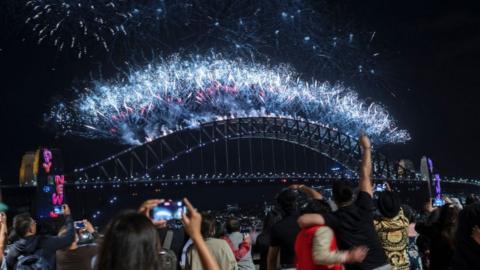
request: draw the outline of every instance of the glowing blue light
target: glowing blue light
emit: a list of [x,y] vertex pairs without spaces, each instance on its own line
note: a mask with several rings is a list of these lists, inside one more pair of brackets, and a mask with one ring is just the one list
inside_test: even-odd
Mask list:
[[44,193],[49,193],[51,191],[51,187],[47,186],[44,186],[42,190],[43,190]]

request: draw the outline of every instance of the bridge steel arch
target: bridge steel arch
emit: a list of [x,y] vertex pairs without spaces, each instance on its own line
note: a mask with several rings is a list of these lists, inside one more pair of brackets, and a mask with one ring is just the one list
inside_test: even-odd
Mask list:
[[[185,128],[160,137],[150,142],[137,146],[131,147],[115,155],[80,169],[74,171],[75,181],[80,178],[85,180],[130,178],[150,174],[156,170],[160,170],[169,162],[173,162],[181,156],[208,145],[220,142],[249,138],[254,139],[272,139],[296,144],[319,153],[339,163],[347,169],[357,173],[361,158],[361,151],[357,139],[342,133],[334,128],[300,119],[273,117],[246,117],[244,118],[225,119],[212,122],[204,123],[194,128]],[[383,154],[373,150],[372,160],[374,170],[373,177],[377,179],[399,179],[398,166]],[[415,179],[415,173],[409,172],[403,178]]]

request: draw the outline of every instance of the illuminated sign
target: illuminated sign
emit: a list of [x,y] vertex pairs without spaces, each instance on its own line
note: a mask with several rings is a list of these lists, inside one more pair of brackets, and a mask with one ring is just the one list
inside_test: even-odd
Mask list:
[[54,149],[42,148],[40,151],[40,156],[42,159],[40,163],[41,167],[40,183],[39,187],[42,192],[42,195],[38,204],[40,218],[45,217],[57,218],[61,213],[57,210],[62,208],[62,206],[65,202],[64,193],[65,178],[63,174],[62,163],[58,150]]
[[[55,191],[52,195],[52,202],[53,206],[62,206],[64,202],[64,185],[65,181],[64,179],[64,175],[56,175],[55,178]],[[54,218],[58,217],[58,214],[56,213],[52,210],[50,213],[50,217]]]
[[441,193],[440,180],[441,182],[440,176],[439,174],[435,174],[434,177],[435,193],[435,198],[437,199],[441,199]]
[[53,157],[52,152],[48,149],[43,149],[43,159],[44,161],[42,165],[46,174],[49,174],[51,170],[53,162],[52,164],[52,161]]

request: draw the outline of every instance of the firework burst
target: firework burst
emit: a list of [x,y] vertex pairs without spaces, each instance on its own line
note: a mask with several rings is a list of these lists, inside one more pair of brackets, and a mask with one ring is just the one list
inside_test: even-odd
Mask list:
[[114,139],[126,144],[138,144],[154,139],[169,131],[181,128],[197,127],[201,122],[208,122],[226,117],[275,116],[302,118],[334,127],[353,136],[361,129],[368,133],[376,143],[397,143],[409,140],[409,135],[407,131],[399,129],[384,107],[376,103],[368,104],[362,101],[355,92],[341,85],[302,80],[290,67],[283,65],[273,67],[239,59],[228,60],[217,54],[209,57],[194,56],[187,59],[176,56],[161,60],[142,69],[132,69],[126,78],[114,81],[96,81],[90,88],[80,92],[75,100],[58,102],[46,117],[49,122],[56,124],[65,134],[73,134],[91,138],[101,138]]
[[203,54],[212,48],[230,57],[278,59],[296,66],[301,66],[315,75],[343,81],[358,75],[370,77],[376,75],[376,60],[380,53],[372,50],[370,45],[374,36],[374,32],[357,32],[350,27],[350,22],[346,19],[335,19],[328,1],[315,1],[317,8],[312,8],[309,1],[285,0],[211,0],[207,1],[185,0],[144,0],[140,1],[126,0],[115,1],[93,0],[30,0],[26,2],[25,23],[32,32],[29,36],[37,43],[52,45],[62,52],[67,51],[80,58],[115,54],[115,60],[120,55],[132,56],[136,52],[143,52],[153,50],[164,56],[180,51]]

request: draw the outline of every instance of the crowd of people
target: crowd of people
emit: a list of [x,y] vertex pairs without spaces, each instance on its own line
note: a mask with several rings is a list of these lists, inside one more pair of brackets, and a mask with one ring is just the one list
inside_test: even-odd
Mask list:
[[332,188],[332,200],[325,198],[321,191],[304,185],[292,185],[280,191],[276,197],[276,206],[263,215],[263,222],[256,222],[257,218],[211,212],[199,212],[188,200],[184,199],[187,210],[178,221],[155,220],[151,215],[151,210],[164,201],[160,199],[147,200],[138,209],[125,211],[112,218],[106,228],[98,232],[88,220],[80,221],[81,226],[75,226],[68,204],[63,206],[64,225],[59,229],[57,235],[40,235],[37,231],[37,223],[29,213],[16,214],[9,227],[6,214],[0,213],[0,250],[1,270],[45,269],[70,270],[195,270],[199,269],[212,270],[261,270],[296,269],[300,270],[343,269],[381,270],[394,269],[405,270],[480,269],[480,201],[474,194],[462,205],[458,200],[446,198],[443,206],[433,207],[430,199],[422,211],[417,212],[407,205],[402,204],[400,196],[386,182],[386,190],[375,194],[371,176],[372,172],[371,147],[369,139],[362,135],[359,140],[362,151],[358,187],[352,187],[347,182],[337,181]]

